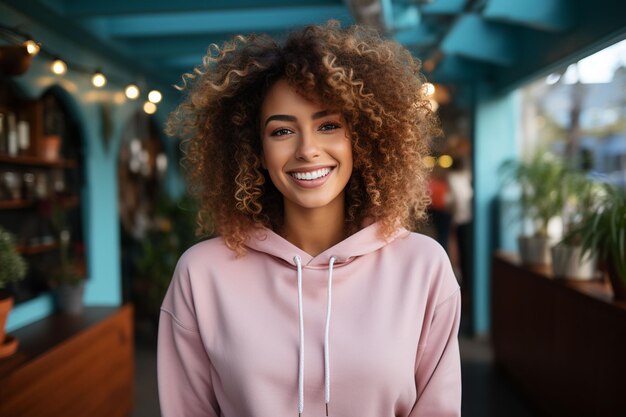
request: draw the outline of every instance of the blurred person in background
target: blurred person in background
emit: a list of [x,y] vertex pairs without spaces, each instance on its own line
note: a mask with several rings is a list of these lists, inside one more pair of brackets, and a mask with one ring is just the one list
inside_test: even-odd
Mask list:
[[460,157],[454,157],[452,165],[448,173],[447,179],[449,192],[449,206],[452,224],[452,232],[455,237],[457,251],[456,252],[456,260],[461,273],[456,275],[458,275],[461,282],[462,291],[465,295],[469,295],[471,290],[471,235],[473,191],[471,173],[464,158]]
[[449,206],[450,204],[450,196],[449,185],[447,179],[447,172],[440,168],[435,167],[429,180],[428,184],[431,201],[428,210],[428,215],[434,229],[434,237],[444,249],[447,253],[449,250],[448,244],[450,235],[450,229],[452,217]]

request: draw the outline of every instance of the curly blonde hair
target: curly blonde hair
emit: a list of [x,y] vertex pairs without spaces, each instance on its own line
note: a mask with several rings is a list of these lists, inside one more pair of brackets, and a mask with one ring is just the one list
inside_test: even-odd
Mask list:
[[212,44],[201,66],[184,75],[181,90],[187,90],[187,97],[169,117],[167,133],[182,138],[190,193],[199,200],[198,232],[202,234],[218,233],[228,246],[240,255],[246,252],[244,245],[251,228],[264,227],[276,230],[283,224],[283,199],[261,164],[262,148],[260,126],[260,109],[267,91],[278,79],[284,79],[304,97],[319,100],[331,109],[342,113],[351,133],[354,165],[352,175],[346,188],[346,228],[348,233],[356,232],[367,218],[381,223],[381,237],[387,238],[400,226],[411,228],[415,221],[424,219],[428,197],[426,185],[428,170],[423,161],[428,152],[430,138],[439,133],[438,123],[423,92],[424,77],[419,73],[420,62],[412,57],[409,51],[393,41],[382,39],[375,31],[357,26],[344,29],[336,22],[332,21],[323,26],[309,26],[292,33],[282,45],[265,35],[238,36],[220,48]]

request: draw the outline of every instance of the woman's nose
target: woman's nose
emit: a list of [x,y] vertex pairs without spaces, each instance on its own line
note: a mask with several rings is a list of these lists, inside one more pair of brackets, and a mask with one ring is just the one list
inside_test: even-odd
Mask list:
[[302,133],[299,138],[295,156],[299,160],[311,160],[316,158],[320,156],[320,152],[319,145],[313,134],[307,133]]

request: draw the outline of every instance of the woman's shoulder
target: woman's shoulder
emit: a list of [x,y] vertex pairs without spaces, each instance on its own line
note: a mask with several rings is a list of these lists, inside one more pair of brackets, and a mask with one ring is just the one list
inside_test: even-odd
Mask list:
[[396,240],[397,244],[412,253],[428,256],[430,258],[440,260],[448,260],[448,256],[444,248],[433,238],[427,235],[415,232],[406,231],[400,238]]
[[406,258],[419,272],[416,276],[416,279],[424,280],[430,289],[429,293],[439,301],[443,301],[460,289],[448,255],[444,248],[433,238],[423,234],[412,232],[407,232],[403,238],[397,240]]
[[207,259],[214,260],[226,260],[235,258],[235,253],[227,247],[224,241],[221,237],[214,237],[197,243],[187,249],[180,257],[179,264],[190,266],[206,263]]

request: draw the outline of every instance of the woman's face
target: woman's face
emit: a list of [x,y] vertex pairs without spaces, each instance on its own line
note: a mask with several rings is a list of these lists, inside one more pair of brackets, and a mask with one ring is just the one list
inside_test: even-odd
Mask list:
[[293,205],[308,209],[325,207],[336,201],[343,202],[344,189],[351,175],[353,166],[351,137],[341,113],[331,111],[322,104],[310,101],[299,95],[285,80],[278,80],[268,92],[263,102],[261,110],[261,132],[263,148],[263,165],[268,171],[272,181],[284,197],[286,206]]

